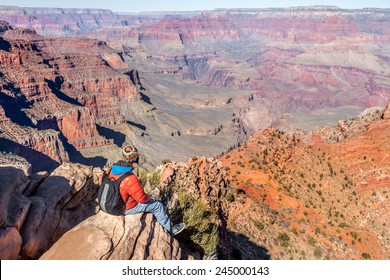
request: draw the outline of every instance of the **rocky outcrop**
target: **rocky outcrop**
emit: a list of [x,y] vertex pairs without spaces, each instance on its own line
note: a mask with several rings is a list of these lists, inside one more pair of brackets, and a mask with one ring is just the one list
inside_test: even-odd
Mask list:
[[351,119],[347,120],[340,120],[336,126],[329,127],[327,126],[318,128],[313,130],[310,134],[312,141],[316,141],[319,137],[327,143],[336,143],[344,141],[354,136],[359,135],[369,130],[371,125],[372,124],[382,119],[386,119],[385,117],[387,110],[380,107],[375,107],[367,109],[357,116]]
[[168,195],[170,198],[168,208],[172,216],[172,220],[176,222],[183,221],[186,223],[188,228],[187,233],[178,237],[182,245],[183,254],[205,259],[210,258],[231,258],[231,248],[226,241],[226,223],[228,214],[229,206],[233,192],[222,164],[218,159],[201,157],[197,158],[195,157],[187,163],[169,163],[165,165],[162,171],[158,188],[154,190],[159,194]]
[[156,221],[151,214],[116,217],[100,212],[96,201],[98,186],[104,173],[102,170],[83,165],[66,163],[62,165],[50,174],[44,173],[30,174],[9,164],[0,166],[0,175],[3,179],[0,190],[0,259],[9,259],[71,259],[181,259],[181,252],[178,242],[171,237]]
[[[222,207],[221,209],[225,211],[227,207],[226,202],[224,199],[229,189],[229,182],[221,162],[215,158],[195,157],[187,163],[169,163],[165,165],[161,175],[159,186],[159,189],[163,192],[171,191],[170,188],[173,184],[178,188],[178,192],[185,190],[193,196],[195,200],[204,200],[209,206],[216,207]],[[173,193],[174,198],[178,196],[176,193]]]
[[0,188],[0,231],[0,251],[1,259],[17,259],[20,253],[22,246],[22,239],[20,230],[26,218],[29,209],[31,205],[31,201],[30,201],[17,192],[20,187],[26,184],[26,176],[24,172],[11,166],[0,166],[0,174],[3,179]]
[[1,153],[0,151],[0,166],[11,166],[21,170],[26,174],[30,174],[32,169],[31,164],[24,158],[20,156],[7,152],[2,151]]
[[45,260],[103,260],[174,260],[181,259],[181,251],[178,242],[169,235],[156,221],[151,214],[142,214],[123,216],[120,217],[112,216],[100,211],[100,212],[84,221],[63,235],[40,259]]
[[96,128],[96,122],[92,113],[90,109],[84,108],[75,108],[67,113],[67,114],[62,117],[58,118],[58,128],[72,145],[78,149],[103,146],[113,144],[113,141],[100,136]]
[[[33,171],[42,170],[50,170],[62,163],[69,161],[69,157],[59,136],[59,132],[51,129],[44,129],[40,130],[31,127],[19,125],[6,116],[6,114],[2,106],[0,104],[0,146],[1,150],[18,155],[24,158],[33,166]],[[8,113],[11,111],[7,108]]]
[[389,120],[390,118],[390,99],[389,102],[387,106],[384,111],[383,115],[383,119],[385,120]]
[[96,204],[94,200],[96,196],[96,186],[93,182],[92,168],[79,165],[66,164],[56,169],[49,177],[47,173],[26,174],[21,170],[11,166],[0,166],[0,171],[3,181],[1,188],[2,195],[1,212],[1,229],[3,237],[1,247],[1,259],[36,258],[46,251],[62,234],[87,217],[94,213]]
[[[55,170],[50,176],[37,174],[24,177],[25,183],[23,187],[19,186],[19,191],[14,196],[24,198],[20,201],[25,201],[29,206],[23,221],[18,229],[22,239],[22,245],[17,257],[35,259],[45,252],[62,234],[86,218],[94,214],[96,204],[95,200],[97,188],[93,181],[93,177],[92,168],[80,165],[64,164]],[[8,206],[8,217],[13,218],[13,214]]]

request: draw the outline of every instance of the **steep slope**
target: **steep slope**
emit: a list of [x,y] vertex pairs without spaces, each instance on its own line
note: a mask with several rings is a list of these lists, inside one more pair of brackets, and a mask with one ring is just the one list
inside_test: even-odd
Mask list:
[[[113,140],[109,140],[101,136],[98,130],[99,126],[125,123],[124,116],[129,103],[140,100],[139,90],[133,83],[130,77],[110,67],[103,57],[110,55],[111,59],[116,53],[104,44],[95,40],[71,39],[46,39],[30,30],[20,29],[13,29],[3,22],[2,27],[0,57],[0,99],[1,113],[4,117],[1,122],[1,141],[2,149],[25,157],[33,163],[34,168],[42,168],[38,163],[46,156],[58,164],[69,161],[68,152],[73,160],[77,158],[78,150],[106,146],[113,146]],[[48,169],[50,163],[41,162]],[[34,153],[41,157],[33,157]],[[64,49],[59,48],[60,44]]]
[[[230,211],[227,228],[236,233],[244,234],[253,242],[266,248],[273,259],[367,259],[388,259],[390,251],[389,221],[390,161],[389,155],[390,137],[390,124],[388,116],[388,109],[372,108],[355,119],[339,122],[338,126],[321,128],[308,133],[300,131],[283,132],[273,129],[266,129],[254,134],[246,143],[221,158],[229,173],[232,184],[242,197]],[[240,238],[233,237],[234,242],[240,245]]]

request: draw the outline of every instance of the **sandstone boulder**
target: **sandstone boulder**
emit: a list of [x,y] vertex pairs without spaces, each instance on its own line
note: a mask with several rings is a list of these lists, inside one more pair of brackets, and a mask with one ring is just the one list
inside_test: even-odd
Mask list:
[[84,221],[62,236],[40,259],[47,260],[51,259],[60,260],[77,260],[124,259],[143,260],[147,259],[156,260],[181,259],[181,252],[178,242],[169,235],[156,221],[151,214],[142,214],[123,216],[120,217],[109,215],[101,211],[100,212]]
[[2,181],[0,185],[0,259],[17,259],[22,245],[22,239],[19,231],[27,215],[27,212],[31,203],[27,198],[17,193],[20,186],[26,184],[27,177],[24,171],[11,166],[0,166],[0,177]]
[[96,206],[97,204],[95,200],[98,188],[93,182],[92,167],[75,164],[66,163],[57,168],[52,174],[39,185],[33,196],[28,198],[32,201],[32,205],[22,229],[23,245],[21,255],[27,258],[36,258],[43,254],[60,236],[83,220],[96,213]]

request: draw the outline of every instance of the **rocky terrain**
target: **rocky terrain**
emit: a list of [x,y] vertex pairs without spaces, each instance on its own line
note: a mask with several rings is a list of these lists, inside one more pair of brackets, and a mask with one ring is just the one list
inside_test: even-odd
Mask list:
[[[171,197],[169,205],[170,215],[174,221],[185,220],[188,226],[186,230],[189,238],[184,234],[180,243],[166,232],[150,214],[141,214],[117,217],[106,214],[99,209],[96,199],[99,185],[105,173],[102,169],[78,164],[64,163],[49,174],[45,172],[31,173],[31,166],[25,161],[2,154],[0,172],[4,179],[0,188],[1,196],[0,259],[63,259],[67,260],[132,259],[200,259],[206,256],[215,258],[220,244],[224,244],[220,237],[226,221],[223,215],[227,210],[226,194],[231,191],[220,161],[213,159],[199,158],[187,163],[169,163],[162,173],[158,171],[158,179],[154,181],[154,185],[150,185],[151,179],[145,185],[149,192],[157,197],[163,194]],[[210,213],[213,213],[214,221],[210,220]]]
[[46,172],[34,173],[16,167],[14,162],[7,163],[3,160],[0,170],[2,178],[1,197],[0,259],[74,259],[78,260],[89,259],[93,260],[106,259],[181,259],[181,251],[177,242],[161,227],[157,225],[152,215],[135,215],[123,217],[114,217],[99,211],[96,200],[99,183],[103,174],[102,170],[83,165],[66,163],[60,166],[50,174]]
[[265,129],[253,135],[241,146],[218,159],[201,157],[195,157],[186,163],[166,162],[163,167],[147,175],[141,174],[140,179],[148,193],[155,197],[169,196],[168,212],[174,223],[183,221],[188,225],[184,233],[173,238],[158,224],[151,214],[117,217],[110,216],[100,211],[96,201],[98,185],[105,173],[101,169],[78,164],[63,164],[51,173],[43,172],[31,173],[31,166],[21,158],[2,154],[0,172],[4,179],[1,188],[1,228],[0,249],[1,259],[258,259],[388,259],[390,251],[389,221],[389,159],[390,131],[389,104],[385,109],[378,107],[369,109],[357,117],[346,121],[341,121],[335,127],[322,127],[309,133],[299,130],[286,133],[275,129]]
[[232,185],[242,197],[230,208],[227,229],[233,232],[242,234],[247,237],[254,243],[267,248],[272,258],[279,259],[386,259],[390,258],[389,213],[390,162],[389,157],[390,137],[389,104],[386,109],[378,108],[369,109],[354,119],[339,122],[337,126],[319,128],[309,133],[298,131],[283,132],[273,129],[261,130],[252,136],[240,147],[221,157]]

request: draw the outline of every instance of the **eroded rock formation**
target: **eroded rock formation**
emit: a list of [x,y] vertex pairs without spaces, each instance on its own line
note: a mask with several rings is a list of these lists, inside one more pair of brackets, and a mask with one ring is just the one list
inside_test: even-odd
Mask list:
[[12,165],[0,166],[0,175],[4,178],[0,189],[1,194],[0,221],[0,259],[35,259],[39,258],[48,259],[181,259],[181,251],[178,244],[156,221],[151,214],[116,217],[100,212],[96,200],[99,181],[104,173],[100,170],[78,164],[65,163],[51,173],[26,174],[23,170],[16,168]]
[[116,260],[174,260],[181,259],[181,251],[178,242],[169,235],[158,223],[154,218],[152,214],[144,214],[130,215],[118,217],[109,215],[99,210],[99,213],[84,221],[63,235],[40,259],[43,260],[55,259],[72,260],[99,260],[103,259]]
[[100,147],[114,144],[113,140],[102,137],[97,130],[97,125],[111,125],[124,123],[128,105],[140,99],[138,88],[134,85],[129,75],[120,72],[110,67],[107,62],[120,66],[118,54],[104,43],[91,39],[46,39],[33,31],[25,29],[14,29],[2,21],[1,36],[0,61],[0,114],[5,117],[1,119],[1,132],[2,142],[13,142],[6,150],[21,155],[21,150],[31,149],[33,151],[23,153],[27,160],[33,163],[33,168],[41,168],[31,154],[36,151],[42,157],[47,156],[57,164],[69,161],[69,156],[63,147],[70,144],[77,150],[94,147]]

